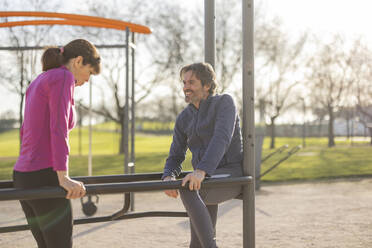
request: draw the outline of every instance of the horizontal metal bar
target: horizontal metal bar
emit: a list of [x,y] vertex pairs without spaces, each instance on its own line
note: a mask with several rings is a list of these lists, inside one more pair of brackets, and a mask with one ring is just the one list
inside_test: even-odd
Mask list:
[[[85,184],[92,184],[109,183],[130,182],[139,181],[143,181],[160,180],[163,173],[137,173],[135,174],[122,174],[116,175],[94,176],[86,176],[72,177],[72,179],[80,181],[84,183]],[[4,181],[0,181],[0,189],[9,188],[13,188],[13,182],[8,180],[2,180]],[[188,171],[180,173],[180,177],[184,177],[186,174],[191,173]]]
[[131,219],[147,217],[188,217],[187,213],[185,212],[178,212],[158,211],[150,211],[148,212],[127,213],[126,214],[118,218],[113,220],[111,216],[107,216],[91,218],[86,218],[74,220],[74,225],[85,224],[96,223],[101,222],[114,221],[118,220]]
[[[134,174],[125,174],[115,175],[97,176],[77,177],[73,177],[73,179],[83,182],[85,184],[92,184],[109,183],[130,182],[140,181],[144,181],[161,180],[163,173],[138,173]],[[184,177],[187,174],[191,172],[192,171],[181,172],[180,177]]]
[[[181,180],[175,180],[177,181],[137,182],[120,183],[98,184],[94,184],[86,185],[87,195],[107,194],[111,194],[133,192],[156,191],[170,189],[182,189]],[[57,198],[66,197],[66,191],[60,187],[43,187],[45,188],[31,189],[0,189],[0,201],[11,200],[29,200],[34,199]],[[202,183],[202,188],[222,187],[247,184],[252,182],[252,176],[244,176],[242,177],[215,178],[207,179]]]
[[[22,46],[18,47],[14,46],[10,46],[0,47],[0,50],[7,51],[16,51],[35,50],[42,50],[49,46],[48,45],[46,46]],[[118,44],[114,44],[110,45],[95,45],[96,48],[103,49],[122,48],[126,48],[126,45]],[[129,43],[129,45],[132,49],[136,49],[136,45],[133,43]],[[62,47],[62,45],[58,45],[58,47]]]
[[260,179],[261,178],[267,174],[278,166],[283,162],[293,155],[295,153],[301,149],[301,147],[299,146],[295,146],[297,147],[293,147],[290,151],[288,151],[287,155],[278,161],[272,166],[264,172],[261,174],[260,174],[258,178]]
[[[106,216],[90,218],[75,219],[74,221],[74,225],[75,225],[104,222],[121,220],[148,217],[188,217],[187,213],[185,212],[180,212],[160,211],[148,211],[150,212],[146,212],[128,213],[126,214],[117,219],[113,220],[112,221],[111,216]],[[0,233],[4,233],[20,231],[28,230],[30,229],[29,225],[14,225],[16,226],[12,226],[0,227]]]
[[269,154],[264,158],[261,159],[261,163],[265,162],[268,159],[277,153],[281,153],[290,146],[287,145],[289,144],[286,144],[282,146],[273,152]]
[[3,180],[1,181],[0,182],[0,189],[9,188],[13,188],[13,181]]
[[27,225],[20,225],[10,226],[0,227],[0,233],[6,233],[20,231],[28,230],[30,229],[29,225],[25,224]]

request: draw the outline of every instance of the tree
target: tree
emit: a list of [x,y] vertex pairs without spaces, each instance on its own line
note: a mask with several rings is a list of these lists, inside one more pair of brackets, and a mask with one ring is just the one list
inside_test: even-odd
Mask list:
[[355,107],[346,105],[346,106],[341,106],[337,114],[335,115],[345,120],[346,124],[346,136],[348,140],[352,135],[352,132],[350,124],[350,122],[354,119],[355,115]]
[[302,62],[301,54],[308,35],[303,35],[293,42],[289,38],[281,28],[281,24],[278,19],[274,19],[273,21],[264,25],[260,26],[260,30],[255,38],[256,46],[256,100],[262,105],[264,105],[265,113],[269,120],[269,127],[271,138],[270,149],[275,148],[275,122],[279,116],[296,104],[296,99],[291,96],[293,90],[301,81],[294,77],[298,71]]
[[[164,103],[168,102],[169,111],[173,114],[173,119],[175,119],[184,103],[180,100],[184,97],[180,86],[177,82],[179,78],[179,69],[186,64],[197,62],[204,61],[203,45],[204,21],[202,9],[196,9],[192,12],[188,9],[182,7],[178,4],[165,2],[157,6],[156,15],[148,19],[148,24],[157,27],[156,31],[151,36],[147,45],[150,52],[153,58],[152,62],[153,66],[160,69],[165,77],[161,85],[165,85],[169,88],[169,92],[165,97]],[[228,2],[220,0],[216,2],[216,53],[215,70],[218,83],[218,92],[226,92],[234,87],[234,80],[240,71],[241,55],[241,28],[238,24],[241,20],[239,12],[240,6],[237,2]]]
[[352,73],[355,80],[352,89],[356,99],[354,99],[359,120],[369,131],[371,139],[370,138],[370,143],[372,146],[372,89],[370,85],[372,78],[372,67],[370,63],[372,59],[372,51],[360,40],[356,40],[353,45],[352,50],[353,57],[351,59],[349,65],[352,69]]
[[351,59],[353,55],[349,52],[344,52],[345,42],[339,37],[336,35],[331,43],[322,45],[311,61],[309,63],[309,67],[310,71],[308,79],[308,84],[311,94],[311,101],[314,106],[324,108],[327,112],[329,124],[328,125],[328,147],[332,147],[335,146],[334,133],[334,127],[335,113],[342,107],[344,103],[351,85],[355,80],[351,73],[351,69],[349,65]]
[[[12,27],[7,29],[6,34],[7,39],[5,42],[18,49],[12,52],[11,56],[9,58],[13,61],[4,65],[0,73],[5,83],[6,88],[11,92],[18,94],[20,100],[18,113],[19,125],[21,127],[23,120],[23,109],[26,90],[28,86],[37,74],[40,67],[38,63],[40,55],[36,50],[21,50],[20,47],[25,46],[38,46],[42,44],[49,35],[48,34],[53,26],[41,26],[29,27],[25,27]],[[36,0],[29,4],[29,9],[39,10],[44,8],[51,7],[56,10],[59,6],[54,3],[45,5],[44,1]],[[10,3],[6,1],[3,3],[5,9],[9,8]],[[9,18],[4,18],[6,22]]]
[[[137,61],[136,66],[136,105],[144,100],[153,93],[157,86],[161,84],[170,84],[172,97],[170,97],[172,109],[171,112],[175,114],[179,112],[178,103],[178,95],[177,84],[174,83],[180,65],[184,63],[183,54],[191,55],[185,52],[190,45],[189,38],[185,36],[183,29],[187,23],[182,10],[178,5],[165,2],[156,5],[152,3],[128,2],[127,8],[122,12],[118,12],[116,7],[118,3],[115,0],[110,6],[105,3],[95,2],[91,2],[90,11],[94,15],[120,19],[122,16],[126,16],[128,21],[134,20],[138,23],[150,23],[152,27],[156,27],[156,32],[146,37],[138,35],[139,43],[136,53],[139,57],[146,57],[146,62]],[[111,58],[103,64],[102,76],[106,84],[105,86],[101,86],[102,99],[99,105],[93,108],[93,112],[113,121],[117,123],[121,126],[121,139],[119,151],[121,154],[124,151],[123,142],[125,132],[123,123],[127,121],[124,114],[127,107],[123,99],[125,69],[123,49],[120,50],[100,51],[103,58]],[[87,37],[101,43],[105,43],[106,37],[110,37],[111,42],[122,42],[123,38],[123,32],[108,30],[100,30],[89,28],[84,28],[83,30]],[[136,20],[135,17],[142,16],[138,13],[147,13],[146,18],[141,21]]]

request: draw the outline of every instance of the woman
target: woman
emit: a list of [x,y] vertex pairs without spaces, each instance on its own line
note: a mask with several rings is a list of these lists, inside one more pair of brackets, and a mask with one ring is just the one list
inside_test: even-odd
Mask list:
[[87,82],[91,74],[98,74],[100,70],[100,57],[94,45],[84,39],[78,39],[72,41],[62,48],[52,47],[46,49],[42,56],[42,65],[43,71],[29,86],[26,93],[26,99],[24,119],[20,132],[21,140],[21,146],[20,155],[14,167],[13,178],[15,188],[28,189],[50,186],[62,186],[67,192],[66,199],[62,198],[27,200],[21,200],[20,202],[30,228],[39,248],[44,247],[62,248],[72,247],[72,234],[73,220],[70,199],[76,199],[84,196],[86,192],[83,183],[69,178],[68,170],[69,146],[68,142],[69,132],[74,126],[76,119],[73,94],[75,86],[80,86]]

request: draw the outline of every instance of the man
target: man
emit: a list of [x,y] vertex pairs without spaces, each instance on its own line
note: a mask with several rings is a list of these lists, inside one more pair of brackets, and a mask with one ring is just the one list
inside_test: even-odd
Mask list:
[[180,77],[182,81],[185,100],[189,104],[177,117],[174,129],[173,141],[170,150],[164,169],[163,180],[174,180],[181,171],[187,148],[192,152],[192,165],[195,170],[184,177],[182,184],[184,186],[189,182],[189,189],[178,190],[165,190],[166,195],[177,199],[179,193],[190,219],[191,237],[190,248],[216,248],[215,229],[217,217],[218,203],[234,198],[241,192],[241,186],[235,186],[226,188],[206,189],[200,189],[201,183],[206,177],[221,174],[227,174],[231,176],[242,176],[242,141],[238,114],[232,97],[226,94],[220,95],[215,95],[215,90],[217,86],[215,73],[211,65],[206,63],[195,63],[181,68]]

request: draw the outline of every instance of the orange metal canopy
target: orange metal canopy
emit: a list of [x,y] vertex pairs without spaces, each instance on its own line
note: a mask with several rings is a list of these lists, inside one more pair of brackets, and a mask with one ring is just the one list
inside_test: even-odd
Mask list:
[[0,27],[8,27],[30,25],[69,25],[84,26],[113,29],[124,30],[128,27],[131,32],[147,34],[151,34],[151,29],[146,26],[118,20],[92,16],[73,14],[60,13],[50,12],[38,12],[16,11],[0,11],[0,17],[48,17],[59,18],[61,19],[33,20],[24,21],[8,22],[0,23]]

